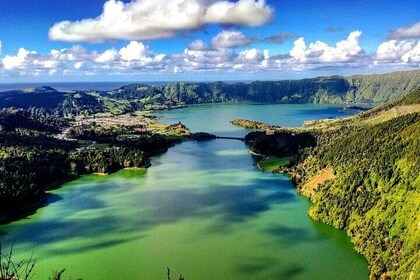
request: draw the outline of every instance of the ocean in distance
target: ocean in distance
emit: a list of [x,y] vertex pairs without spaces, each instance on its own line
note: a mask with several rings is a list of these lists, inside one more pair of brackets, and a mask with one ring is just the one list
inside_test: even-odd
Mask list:
[[[122,81],[118,82],[112,81],[114,82],[54,82],[32,83],[0,83],[0,92],[21,89],[38,87],[45,86],[49,86],[57,90],[63,90],[61,91],[70,90],[93,90],[104,91],[113,90],[125,85],[136,83],[138,84],[157,85],[164,85],[168,83],[175,82],[173,81]],[[238,82],[249,83],[249,81],[228,81],[225,83],[234,83]]]

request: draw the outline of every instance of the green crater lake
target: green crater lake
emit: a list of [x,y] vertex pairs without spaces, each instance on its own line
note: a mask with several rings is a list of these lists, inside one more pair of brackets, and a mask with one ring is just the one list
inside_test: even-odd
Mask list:
[[[248,154],[248,148],[244,142],[221,139],[203,142],[186,142],[172,148],[166,153],[152,158],[152,167],[147,170],[124,170],[105,177],[90,175],[65,184],[59,189],[51,192],[45,206],[32,215],[13,223],[0,227],[0,241],[6,249],[14,242],[17,259],[29,258],[32,252],[38,258],[35,279],[47,279],[54,271],[65,268],[67,278],[98,279],[166,279],[166,268],[170,266],[173,280],[181,273],[189,280],[252,279],[258,280],[281,279],[368,279],[368,269],[366,260],[352,249],[352,245],[345,233],[323,224],[311,220],[307,214],[310,204],[308,200],[298,194],[287,176],[261,172],[254,165],[256,160]],[[298,126],[308,119],[342,116],[350,112],[342,112],[338,106],[315,105],[262,105],[240,104],[228,105],[220,104],[195,106],[178,110],[160,112],[164,122],[182,121],[194,131],[206,131],[221,135],[242,136],[247,132],[231,125],[229,121],[234,118],[249,118],[274,124]]]

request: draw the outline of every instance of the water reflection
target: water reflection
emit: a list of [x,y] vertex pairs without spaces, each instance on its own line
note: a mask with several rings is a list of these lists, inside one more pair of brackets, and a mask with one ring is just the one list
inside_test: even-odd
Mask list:
[[[6,245],[16,242],[16,252],[35,252],[40,261],[39,265],[42,275],[49,276],[52,269],[68,268],[72,275],[86,279],[164,279],[166,266],[170,266],[193,279],[253,279],[257,280],[276,279],[337,279],[337,275],[346,275],[340,279],[362,278],[367,276],[366,262],[357,256],[343,233],[310,220],[306,213],[308,206],[307,200],[299,198],[289,179],[284,176],[261,172],[253,166],[256,159],[248,154],[248,147],[240,141],[215,140],[201,143],[192,142],[184,143],[153,159],[151,168],[147,170],[124,170],[106,177],[86,176],[74,181],[51,193],[46,205],[30,217],[0,228],[0,241]],[[117,262],[119,269],[113,269]],[[336,267],[332,273],[330,266]]]

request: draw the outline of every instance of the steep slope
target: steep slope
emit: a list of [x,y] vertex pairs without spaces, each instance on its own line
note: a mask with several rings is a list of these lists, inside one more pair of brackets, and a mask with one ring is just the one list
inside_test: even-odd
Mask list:
[[168,102],[179,102],[190,104],[220,102],[236,102],[240,101],[261,102],[304,103],[383,103],[420,87],[420,70],[415,70],[378,75],[354,76],[346,77],[336,76],[297,80],[269,81],[258,81],[247,84],[243,83],[230,84],[221,82],[207,83],[196,83],[180,82],[157,86],[148,86],[143,84],[126,86],[110,92],[111,97],[138,99],[163,93]]
[[[420,91],[416,90],[381,107],[341,122],[334,122],[320,128],[305,128],[301,130],[285,131],[270,135],[251,133],[246,137],[253,141],[253,149],[269,154],[280,156],[290,155],[292,151],[286,148],[299,145],[291,165],[281,170],[292,174],[300,192],[308,196],[313,203],[309,213],[313,218],[347,231],[357,251],[364,255],[370,263],[370,279],[420,279],[420,113],[408,112],[400,116],[394,116],[389,120],[377,117],[390,109],[403,106],[417,107],[420,99]],[[292,146],[283,143],[290,138]],[[314,138],[315,143],[306,141]],[[298,142],[297,139],[307,139]]]
[[374,75],[343,77],[336,76],[297,80],[269,81],[258,81],[250,83],[237,83],[231,84],[222,82],[200,83],[177,82],[160,85],[130,84],[114,90],[105,92],[89,91],[78,91],[60,92],[50,87],[46,87],[24,90],[17,90],[0,93],[0,108],[14,107],[27,109],[31,108],[40,109],[50,113],[69,117],[102,113],[118,114],[130,112],[141,109],[158,109],[173,108],[189,104],[224,102],[258,102],[265,103],[269,102],[292,103],[382,103],[420,87],[420,70],[416,70],[378,75]]
[[394,99],[391,101],[370,110],[362,113],[356,116],[356,119],[365,120],[370,120],[375,119],[383,120],[386,116],[388,114],[395,117],[413,112],[417,112],[420,111],[420,88],[419,88],[409,93]]
[[352,90],[349,90],[346,96],[350,102],[363,103],[381,103],[389,101],[402,95],[401,93],[408,93],[420,87],[420,70],[414,70],[416,71],[397,72],[379,75],[355,76],[351,76],[346,78],[351,88],[357,89],[352,96]]
[[[303,152],[295,170],[301,177],[297,180],[300,191],[310,195],[314,204],[309,214],[315,219],[345,230],[351,237],[357,250],[369,260],[372,278],[410,279],[410,274],[420,278],[420,231],[418,227],[420,220],[420,115],[416,113],[395,118],[389,121],[372,126],[352,127],[340,131],[326,132],[317,136],[317,147]],[[333,179],[322,181],[314,187],[312,182],[317,180],[319,173],[330,168],[334,173]]]

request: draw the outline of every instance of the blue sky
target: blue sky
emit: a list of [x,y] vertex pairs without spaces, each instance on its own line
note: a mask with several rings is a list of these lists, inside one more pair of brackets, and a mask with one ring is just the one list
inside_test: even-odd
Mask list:
[[[388,1],[316,1],[210,0],[135,0],[122,2],[115,0],[66,0],[54,1],[2,0],[0,4],[0,82],[135,80],[236,80],[298,78],[333,74],[348,75],[358,73],[378,73],[397,70],[418,69],[420,64],[420,1]],[[104,16],[104,5],[107,1],[108,9]],[[173,16],[174,6],[180,11]],[[268,40],[277,36],[278,41]]]

